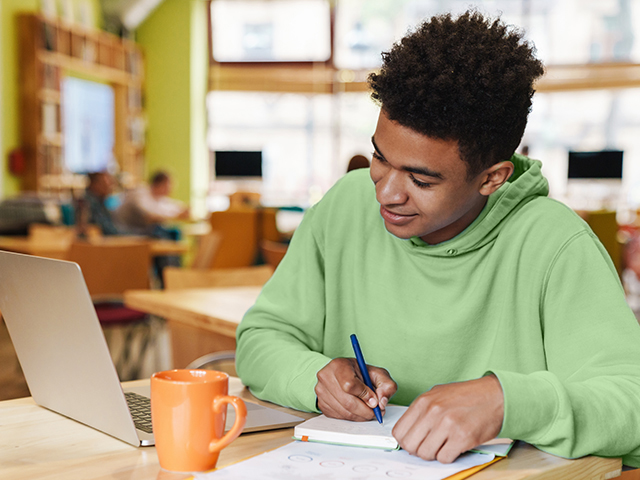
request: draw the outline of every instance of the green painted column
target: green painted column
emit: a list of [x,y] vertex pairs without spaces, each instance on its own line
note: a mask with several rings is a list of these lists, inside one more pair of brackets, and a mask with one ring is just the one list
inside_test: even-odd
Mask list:
[[39,0],[0,0],[0,22],[1,46],[0,57],[2,70],[0,77],[2,83],[0,92],[2,96],[0,118],[2,132],[1,137],[2,141],[0,153],[2,157],[2,183],[0,193],[0,197],[6,197],[13,196],[20,191],[20,178],[15,176],[8,171],[8,165],[7,156],[10,151],[20,146],[19,117],[18,58],[18,39],[16,15],[20,13],[33,12],[39,10]]
[[190,203],[194,215],[203,217],[208,180],[208,169],[206,139],[206,121],[205,100],[207,89],[208,58],[207,53],[207,2],[203,0],[164,0],[136,31],[136,41],[142,46],[145,57],[145,106],[147,118],[146,169],[148,175],[159,168],[169,171],[174,179],[173,196]]

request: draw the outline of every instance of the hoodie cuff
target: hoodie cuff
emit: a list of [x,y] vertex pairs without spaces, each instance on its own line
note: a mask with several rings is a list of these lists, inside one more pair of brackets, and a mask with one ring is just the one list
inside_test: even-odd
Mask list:
[[292,407],[303,411],[321,413],[317,410],[315,387],[317,383],[317,373],[329,363],[332,359],[316,352],[311,359],[308,359],[307,364],[304,369],[289,382],[288,389],[291,393],[291,398],[293,403]]
[[525,441],[529,443],[535,443],[552,427],[559,408],[559,401],[557,393],[552,383],[544,377],[549,372],[537,372],[530,374],[525,374],[500,370],[488,370],[485,375],[494,374],[500,382],[504,396],[504,414],[502,428],[498,436],[504,438],[510,438]]

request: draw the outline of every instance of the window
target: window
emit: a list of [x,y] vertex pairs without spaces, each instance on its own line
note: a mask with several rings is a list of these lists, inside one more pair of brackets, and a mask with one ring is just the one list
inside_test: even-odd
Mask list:
[[[533,107],[522,143],[530,147],[529,156],[543,161],[543,173],[549,179],[551,195],[564,201],[574,208],[595,209],[606,207],[640,206],[640,147],[637,141],[637,134],[640,123],[637,113],[640,108],[640,87],[621,90],[597,90],[549,93],[537,93],[534,97]],[[615,191],[615,198],[611,198],[612,191],[606,187],[598,188],[598,181],[589,186],[588,196],[581,192],[573,192],[568,189],[568,154],[569,150],[580,151],[622,150],[624,154],[622,191]]]
[[212,33],[212,45],[213,59],[218,62],[312,62],[327,61],[331,56],[330,7],[326,0],[274,0],[266,2],[251,0],[216,0],[211,3]]
[[[270,205],[293,205],[307,207],[319,199],[346,170],[350,157],[358,153],[369,156],[371,151],[370,138],[375,129],[378,110],[365,93],[346,93],[334,95],[255,92],[210,92],[208,98],[209,126],[208,145],[210,150],[247,150],[262,151],[263,164],[261,190],[264,203]],[[214,185],[214,192],[224,194],[226,185],[218,180]]]
[[105,170],[114,160],[114,134],[115,116],[114,92],[112,87],[108,85],[79,79],[72,77],[65,77],[62,82],[62,92],[65,99],[63,111],[65,150],[65,166],[72,173],[84,173]]
[[[582,64],[591,62],[640,61],[640,46],[634,40],[634,32],[640,31],[640,3],[627,0],[543,0],[539,1],[523,0],[478,0],[473,3],[479,11],[494,17],[500,15],[505,23],[515,25],[524,30],[527,38],[535,43],[540,58],[547,64]],[[337,68],[374,68],[380,65],[380,52],[388,50],[393,43],[403,37],[407,31],[419,24],[421,20],[445,12],[460,13],[471,7],[468,1],[398,0],[391,2],[374,2],[362,0],[338,0],[336,9],[335,60]]]
[[[311,12],[319,2],[296,0],[249,1],[213,0],[214,24],[217,5],[233,8],[235,33],[223,34],[223,26],[214,35],[214,56],[216,60],[235,60],[247,63],[232,65],[214,62],[211,71],[211,91],[208,101],[210,123],[208,141],[211,150],[262,150],[264,162],[262,190],[265,198],[274,203],[308,205],[344,174],[348,160],[354,154],[371,155],[370,138],[375,129],[379,108],[370,100],[366,82],[367,73],[381,64],[381,51],[386,51],[424,18],[449,11],[459,13],[469,8],[469,2],[460,0],[398,0],[394,1],[340,0],[333,2],[333,15],[318,14],[313,23],[333,32],[333,51],[328,62],[324,62],[325,54],[316,57],[321,63],[285,67],[271,64],[256,66],[258,62],[311,57],[275,55],[275,11],[284,16],[285,6],[306,4]],[[523,144],[529,146],[531,157],[542,159],[553,196],[567,200],[567,159],[569,150],[624,150],[623,198],[633,205],[640,205],[640,151],[633,140],[639,126],[634,113],[640,110],[640,87],[639,69],[624,62],[640,62],[640,43],[636,38],[640,29],[640,2],[624,0],[479,0],[474,3],[480,12],[501,17],[505,23],[518,26],[536,46],[538,55],[547,65],[574,65],[565,69],[549,68],[554,83],[548,77],[538,89]],[[215,51],[215,44],[235,43],[236,53],[227,57]],[[597,64],[615,61],[624,66],[607,70]],[[264,38],[246,43],[254,48],[239,50],[245,38]],[[321,33],[318,44],[326,48],[326,33]],[[604,81],[595,83],[592,73]],[[307,21],[304,14],[297,26]]]

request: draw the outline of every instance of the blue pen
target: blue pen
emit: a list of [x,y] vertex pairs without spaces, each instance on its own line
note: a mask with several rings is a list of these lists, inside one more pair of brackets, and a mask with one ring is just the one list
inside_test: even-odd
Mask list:
[[[375,392],[375,390],[371,381],[361,349],[359,343],[355,334],[350,335],[351,341],[355,354],[358,365],[364,380],[365,385]],[[381,425],[383,422],[382,415],[379,406],[376,406],[373,410],[376,418]]]

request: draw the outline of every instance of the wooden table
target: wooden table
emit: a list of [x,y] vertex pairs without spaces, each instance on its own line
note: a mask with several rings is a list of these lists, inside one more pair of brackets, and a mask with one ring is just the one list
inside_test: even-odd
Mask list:
[[[185,480],[189,475],[169,473],[160,469],[155,448],[151,447],[136,448],[67,418],[35,405],[31,397],[0,402],[0,478],[28,480],[62,478],[66,480],[108,480],[119,479],[152,480]],[[475,474],[472,480],[505,479],[608,479],[618,475],[621,463],[619,459],[604,459],[596,457],[587,457],[576,460],[567,460],[544,453],[527,444],[518,441],[507,458]],[[219,468],[291,442],[293,428],[242,435],[221,453],[218,463]],[[245,389],[237,378],[230,378],[230,393],[246,400],[262,404]],[[125,385],[147,384],[149,380],[140,380]],[[296,415],[308,417],[311,415],[295,411]]]
[[[35,241],[26,236],[0,236],[0,250],[4,250],[19,253],[35,255],[50,258],[61,259],[65,259],[70,248],[71,242],[63,239],[59,240],[39,241]],[[150,242],[151,256],[180,255],[186,253],[189,249],[187,242],[158,239],[151,239],[129,236],[107,236],[96,240],[92,240],[92,243],[113,244],[139,242]]]
[[166,318],[170,328],[174,368],[182,368],[200,356],[216,351],[235,350],[235,331],[246,311],[254,304],[262,287],[230,287],[225,288],[190,289],[178,290],[132,290],[124,292],[124,302],[128,307]]

